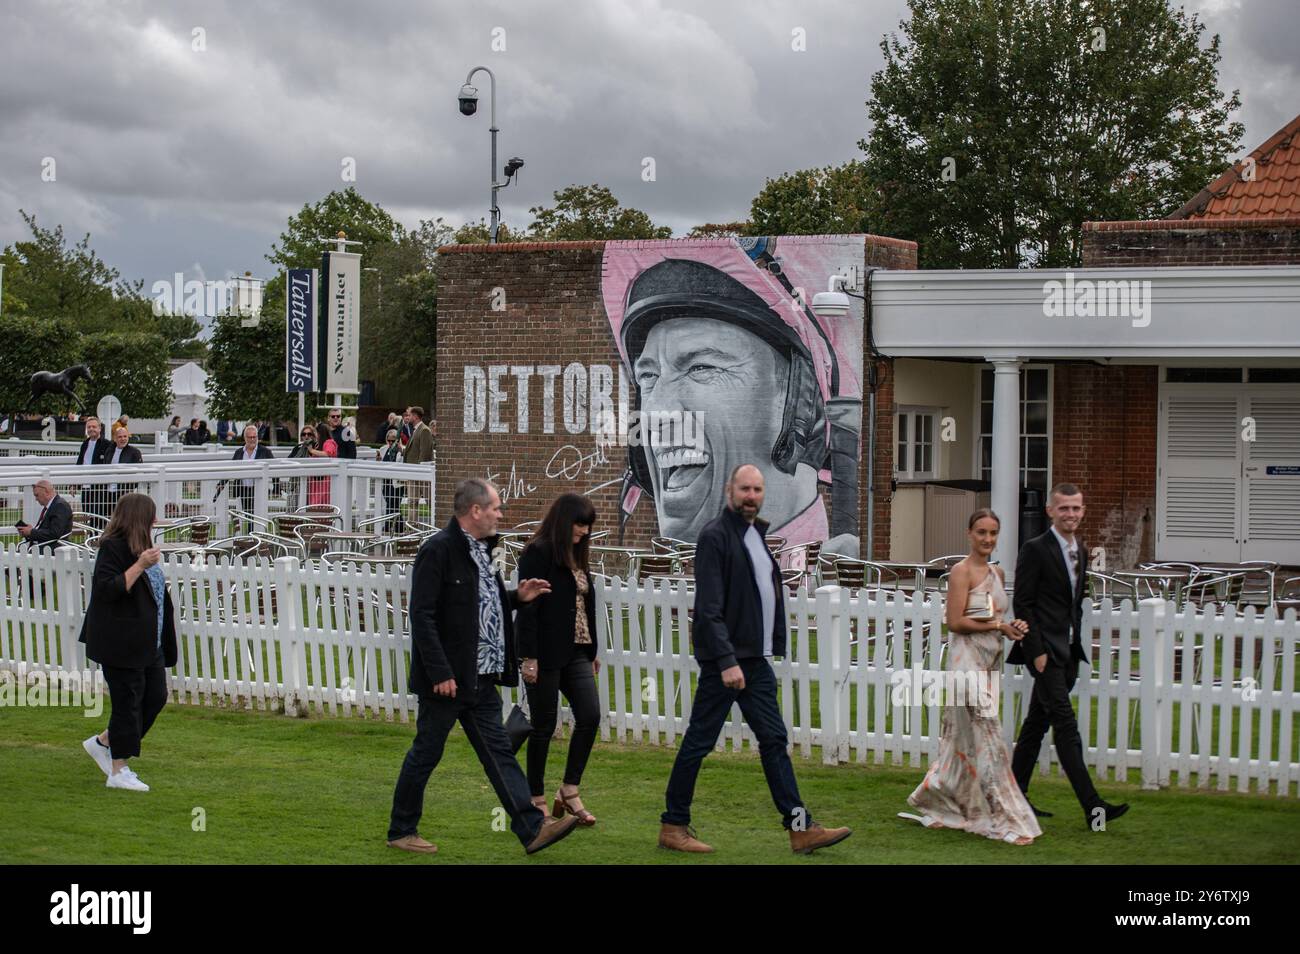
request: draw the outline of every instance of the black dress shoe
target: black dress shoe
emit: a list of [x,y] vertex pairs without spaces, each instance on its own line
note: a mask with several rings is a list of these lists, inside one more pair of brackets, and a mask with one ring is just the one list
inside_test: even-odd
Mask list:
[[1053,817],[1053,813],[1045,811],[1039,809],[1031,803],[1029,803],[1031,810],[1036,817]]
[[[1091,809],[1085,810],[1085,823],[1089,830],[1104,831],[1111,821],[1117,819],[1126,813],[1130,807],[1127,803],[1113,804],[1102,801]],[[1097,808],[1104,809],[1104,824],[1099,828],[1093,827]]]

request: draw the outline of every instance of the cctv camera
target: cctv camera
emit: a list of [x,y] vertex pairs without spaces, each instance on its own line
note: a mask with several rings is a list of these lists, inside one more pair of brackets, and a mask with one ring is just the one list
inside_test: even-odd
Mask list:
[[476,114],[478,97],[476,88],[466,84],[461,89],[459,96],[459,107],[461,114],[468,116]]
[[507,179],[515,175],[524,165],[524,161],[518,157],[513,157],[508,162],[504,170],[504,173]]

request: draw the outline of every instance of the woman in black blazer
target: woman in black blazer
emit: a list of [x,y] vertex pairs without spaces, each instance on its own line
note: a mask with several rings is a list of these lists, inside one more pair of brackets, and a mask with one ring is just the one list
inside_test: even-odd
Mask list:
[[552,589],[518,610],[516,634],[533,726],[529,739],[527,772],[534,804],[546,811],[545,768],[550,741],[556,726],[559,692],[563,692],[575,717],[564,777],[554,802],[553,815],[558,818],[568,811],[578,817],[580,825],[593,826],[597,819],[583,805],[579,797],[579,785],[599,727],[600,705],[594,676],[598,673],[594,589],[588,569],[589,535],[596,517],[594,507],[586,496],[566,492],[555,501],[519,561],[519,579],[545,578]]
[[175,666],[178,654],[173,605],[159,561],[161,554],[150,537],[157,510],[151,497],[129,492],[119,499],[114,515],[100,541],[93,576],[93,584],[80,639],[86,646],[87,657],[101,664],[113,706],[107,731],[83,741],[83,747],[107,775],[106,787],[140,791],[150,790],[128,766],[126,760],[139,755],[141,742],[167,701],[165,668]]

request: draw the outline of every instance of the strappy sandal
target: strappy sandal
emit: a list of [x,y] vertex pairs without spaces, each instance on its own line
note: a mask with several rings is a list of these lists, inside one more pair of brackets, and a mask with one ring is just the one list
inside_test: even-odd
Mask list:
[[[596,817],[580,804],[580,798],[578,793],[566,796],[560,788],[557,793],[553,808],[553,814],[555,818],[562,818],[566,811],[578,818],[578,823],[586,828],[596,825]],[[575,807],[574,802],[578,800],[579,804]]]
[[532,796],[531,801],[532,805],[541,811],[544,817],[548,815],[548,805],[546,797],[543,795],[541,796]]

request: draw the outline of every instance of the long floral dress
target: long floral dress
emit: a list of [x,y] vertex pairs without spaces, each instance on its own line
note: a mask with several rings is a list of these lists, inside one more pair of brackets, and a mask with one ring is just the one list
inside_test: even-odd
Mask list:
[[[954,704],[950,687],[958,681],[970,685],[968,673],[985,673],[983,684],[999,690],[1002,670],[1003,635],[996,631],[949,635],[949,671],[959,676],[947,684],[939,751],[921,783],[908,798],[908,803],[945,827],[960,829],[999,840],[1039,836],[1042,832],[1027,801],[1015,782],[995,706],[982,706],[979,698],[957,699],[962,705]],[[1002,618],[1009,601],[996,571],[990,568],[987,577],[971,589],[971,593],[990,591],[996,618]]]

